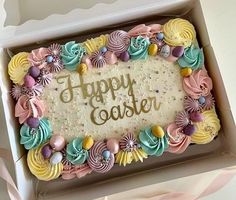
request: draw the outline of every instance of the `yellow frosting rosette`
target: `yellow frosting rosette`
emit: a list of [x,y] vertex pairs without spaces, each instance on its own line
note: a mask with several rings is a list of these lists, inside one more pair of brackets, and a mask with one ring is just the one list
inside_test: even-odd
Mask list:
[[99,50],[101,49],[99,48],[106,46],[107,44],[108,39],[108,35],[101,35],[101,36],[94,38],[86,40],[82,45],[86,50],[86,52],[90,55],[95,52]]
[[193,143],[200,144],[205,144],[211,142],[218,133],[218,132],[220,129],[220,122],[214,109],[212,109],[210,110],[205,111],[202,113],[204,121],[196,123],[195,122],[196,129],[195,133],[191,136],[191,140]]
[[13,82],[13,83],[22,85],[24,82],[24,78],[27,73],[29,68],[30,68],[30,64],[27,58],[28,58],[29,53],[25,52],[21,52],[13,56],[10,61],[8,65],[8,73],[10,77],[10,78]]
[[175,46],[184,46],[185,48],[191,46],[191,44],[195,41],[196,37],[196,34],[194,26],[187,20],[178,18],[170,20],[168,22],[163,25],[164,40],[168,45]]
[[27,162],[30,170],[32,174],[36,176],[39,180],[48,181],[58,178],[60,176],[63,169],[63,165],[61,162],[57,164],[53,165],[52,165],[48,159],[44,159],[44,158],[41,152],[44,145],[41,145],[40,147],[29,150],[27,157]]

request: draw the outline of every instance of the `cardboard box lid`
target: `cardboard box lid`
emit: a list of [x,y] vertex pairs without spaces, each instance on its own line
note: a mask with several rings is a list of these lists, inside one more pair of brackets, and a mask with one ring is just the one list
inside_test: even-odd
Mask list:
[[235,73],[236,72],[235,67],[235,59],[234,61],[235,53],[235,37],[236,33],[235,18],[236,17],[235,8],[235,1],[233,0],[228,0],[227,3],[222,3],[222,1],[206,0],[201,0],[201,4],[207,28],[211,45],[213,47],[214,51],[220,70],[221,75],[223,79],[231,109],[235,122],[236,120],[236,87],[235,89],[236,84]]
[[[163,12],[165,7],[170,6],[177,6],[175,5],[191,0],[150,0],[146,1],[142,0],[129,1],[125,0],[97,0],[77,1],[77,8],[70,10],[65,14],[59,14],[64,13],[68,10],[68,4],[72,9],[75,4],[75,0],[59,1],[65,6],[55,5],[55,0],[48,1],[42,0],[43,1],[33,0],[29,1],[11,0],[0,0],[0,11],[1,15],[0,20],[0,47],[14,47],[50,39],[60,37],[66,34],[72,34],[98,27],[101,21],[105,25],[113,24],[122,21],[132,20],[143,15],[143,11],[148,10],[149,13],[158,11]],[[45,8],[49,8],[55,12],[48,16],[46,12],[44,15],[39,16],[39,12],[31,12],[31,14],[27,14],[32,6],[29,9],[27,6],[32,5],[32,1],[36,5],[34,10],[40,10],[40,7]],[[129,19],[122,17],[122,16],[129,11]],[[35,19],[43,18],[40,20],[35,20]],[[87,4],[81,3],[83,2],[87,2]],[[92,6],[90,9],[88,5]]]

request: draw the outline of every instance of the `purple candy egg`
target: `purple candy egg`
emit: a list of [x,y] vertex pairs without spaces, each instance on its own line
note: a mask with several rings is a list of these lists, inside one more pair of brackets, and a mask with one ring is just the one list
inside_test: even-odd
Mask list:
[[187,126],[183,128],[183,133],[188,136],[191,136],[196,130],[195,126],[191,124],[188,124]]
[[33,77],[29,75],[26,75],[24,78],[24,83],[26,87],[31,88],[35,85],[36,82],[35,81]]
[[182,46],[177,46],[172,50],[172,54],[174,57],[178,57],[177,58],[182,56],[184,52],[184,47]]
[[42,148],[42,152],[41,152],[44,158],[44,159],[48,159],[52,154],[52,150],[50,146],[51,145],[46,145]]
[[119,58],[123,61],[126,62],[130,59],[130,55],[129,55],[128,51],[124,51],[126,52],[121,53]]
[[29,73],[33,78],[37,78],[40,74],[40,69],[39,68],[35,66],[31,66],[29,69]]
[[30,128],[37,128],[39,126],[40,122],[38,118],[31,117],[27,119],[27,123]]
[[195,122],[199,122],[203,121],[203,115],[199,112],[194,112],[190,114],[190,117],[191,121]]

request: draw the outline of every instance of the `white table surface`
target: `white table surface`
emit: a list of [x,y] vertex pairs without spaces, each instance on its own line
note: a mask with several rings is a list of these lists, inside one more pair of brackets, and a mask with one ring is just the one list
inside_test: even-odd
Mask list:
[[[235,78],[236,70],[236,66],[235,62],[236,54],[236,38],[236,0],[201,0],[208,28],[210,30],[209,33],[213,48],[215,52],[227,92],[231,106],[232,112],[234,116],[234,119],[236,119],[236,76]],[[217,192],[209,196],[201,199],[204,200],[236,200],[236,177],[232,181],[223,188]],[[6,193],[6,187],[4,183],[0,179],[0,198],[3,200],[9,200]],[[5,140],[0,139],[0,147],[6,147],[8,144],[1,142]],[[182,178],[184,179],[178,180],[178,184],[184,183],[186,180],[186,178]],[[176,183],[173,180],[171,184]]]

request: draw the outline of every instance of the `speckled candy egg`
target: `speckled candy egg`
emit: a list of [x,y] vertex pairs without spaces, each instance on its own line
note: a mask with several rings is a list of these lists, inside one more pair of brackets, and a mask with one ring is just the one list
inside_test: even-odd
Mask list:
[[59,135],[55,134],[53,135],[52,136],[49,143],[50,143],[51,147],[56,151],[60,151],[65,147],[66,143],[65,139],[63,139],[65,138]]
[[130,56],[128,52],[129,51],[124,51],[126,52],[121,53],[119,58],[124,62],[128,62],[129,58],[130,60]]
[[187,125],[187,126],[183,128],[183,133],[186,135],[190,136],[196,131],[196,127],[194,125],[190,124]]
[[29,71],[28,71],[30,75],[34,78],[37,78],[40,74],[40,69],[39,68],[35,66],[31,66],[29,69]]
[[172,50],[172,54],[173,56],[178,58],[182,56],[184,52],[184,47],[182,46],[177,46]]
[[28,75],[27,74],[24,78],[24,85],[29,88],[32,88],[35,84],[36,83],[34,78],[32,76]]
[[107,148],[110,152],[114,154],[118,153],[119,149],[119,141],[117,139],[111,138],[112,139],[108,139],[107,142]]
[[194,112],[190,114],[190,117],[191,121],[195,122],[199,122],[203,121],[203,115],[199,112]]
[[170,52],[171,52],[170,46],[166,45],[165,45],[161,48],[160,52],[160,56],[164,57],[165,58],[169,57],[170,56]]
[[55,165],[61,162],[63,158],[63,156],[61,152],[57,152],[53,153],[53,154],[50,159],[50,163],[53,165]]
[[39,126],[40,122],[40,120],[38,118],[30,117],[27,119],[27,125],[31,128],[37,128]]

